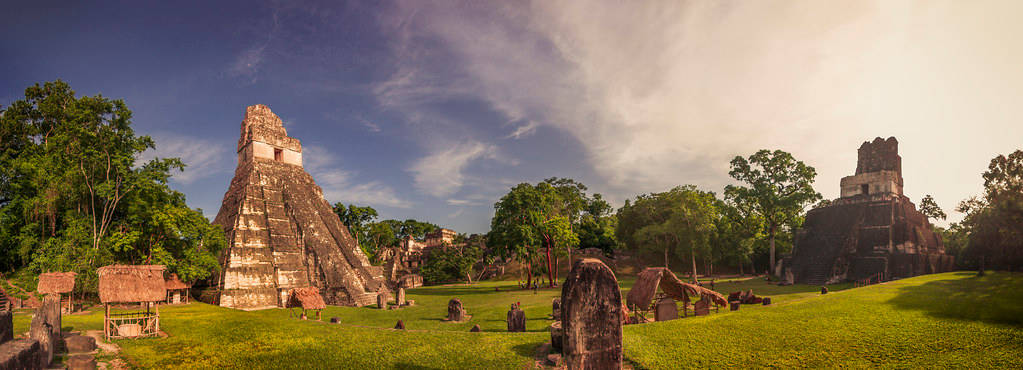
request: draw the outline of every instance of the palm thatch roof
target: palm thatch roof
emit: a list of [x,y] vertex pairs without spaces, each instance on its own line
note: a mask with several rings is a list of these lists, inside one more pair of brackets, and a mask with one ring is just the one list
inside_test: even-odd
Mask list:
[[110,265],[98,268],[99,285],[98,289],[101,302],[106,303],[120,303],[153,302],[166,300],[166,291],[163,275],[166,268],[162,265]]
[[287,308],[298,307],[305,309],[322,309],[326,308],[325,302],[319,292],[317,287],[306,287],[304,288],[296,288],[292,290],[288,300]]
[[187,284],[181,281],[176,273],[171,273],[169,277],[165,282],[165,290],[182,290],[190,288],[192,284]]
[[75,277],[77,274],[73,272],[52,272],[48,273],[39,274],[39,279],[36,291],[41,294],[48,294],[55,293],[60,294],[65,293],[69,293],[73,290],[75,283]]
[[654,297],[659,286],[666,295],[674,299],[683,301],[688,300],[689,296],[699,296],[703,299],[709,299],[719,306],[727,306],[727,300],[722,294],[700,286],[683,282],[676,277],[669,269],[660,267],[646,269],[640,273],[635,283],[627,296],[627,304],[641,310],[650,310]]

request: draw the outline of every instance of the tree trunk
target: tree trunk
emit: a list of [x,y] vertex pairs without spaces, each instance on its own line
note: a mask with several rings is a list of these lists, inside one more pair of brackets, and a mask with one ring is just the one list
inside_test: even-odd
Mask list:
[[546,256],[548,272],[548,287],[555,287],[553,273],[553,265],[551,255],[552,244],[549,239],[545,241],[546,247]]
[[697,275],[698,277],[697,271],[697,267],[695,257],[695,247],[692,243],[691,246],[691,250],[692,272],[692,283],[695,283],[694,284],[698,282]]
[[559,260],[556,255],[554,258],[554,282],[559,281]]
[[669,248],[665,247],[664,254],[664,267],[667,269],[669,267],[668,260],[668,249]]
[[775,238],[776,226],[772,225],[769,230],[770,238],[770,263],[768,271],[771,276],[775,275],[775,266],[776,260],[775,253]]
[[528,261],[527,266],[527,288],[531,288],[532,284],[532,259],[530,258],[526,261]]
[[741,258],[739,261],[739,264],[740,276],[744,276],[743,267],[743,263]]

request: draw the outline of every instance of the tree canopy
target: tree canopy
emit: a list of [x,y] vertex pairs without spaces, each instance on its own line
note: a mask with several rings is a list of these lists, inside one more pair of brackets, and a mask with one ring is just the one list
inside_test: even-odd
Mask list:
[[814,190],[812,186],[816,173],[815,169],[797,160],[789,153],[779,150],[761,150],[746,158],[737,155],[731,162],[730,176],[744,184],[725,186],[725,197],[734,203],[740,204],[763,220],[763,224],[769,241],[770,254],[769,271],[774,274],[776,256],[775,246],[777,233],[786,226],[793,230],[800,222],[805,208],[822,198],[820,194]]
[[36,272],[55,271],[79,272],[80,289],[95,289],[96,267],[112,263],[160,263],[187,281],[205,278],[218,268],[216,256],[226,243],[221,229],[209,223],[200,210],[187,208],[184,195],[167,186],[172,170],[183,170],[185,165],[178,158],[155,158],[141,163],[141,154],[157,145],[150,137],[136,135],[131,126],[132,113],[123,101],[97,96],[77,97],[68,84],[60,80],[26,88],[25,97],[0,111],[0,249],[6,270],[26,267]]
[[692,262],[692,273],[695,280],[696,273],[696,253],[707,254],[710,250],[710,241],[716,230],[716,223],[719,217],[714,193],[698,190],[693,184],[674,188],[666,192],[641,195],[632,202],[628,201],[618,212],[618,225],[616,233],[627,248],[643,252],[663,252],[665,267],[670,267],[670,256],[685,258],[687,253]]

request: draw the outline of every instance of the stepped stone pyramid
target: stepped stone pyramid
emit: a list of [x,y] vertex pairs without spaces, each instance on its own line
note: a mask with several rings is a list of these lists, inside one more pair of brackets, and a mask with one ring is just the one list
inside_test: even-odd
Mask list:
[[954,257],[945,253],[942,239],[933,230],[929,221],[903,193],[902,161],[898,153],[898,141],[893,136],[885,140],[879,137],[870,142],[864,142],[858,150],[858,160],[855,174],[840,179],[841,197],[833,201],[829,205],[808,211],[802,228],[797,232],[793,254],[783,260],[783,274],[797,283],[820,285],[867,278],[883,274],[886,279],[949,271],[955,269]]
[[290,289],[311,286],[318,287],[326,303],[331,305],[362,306],[376,303],[377,294],[387,292],[381,266],[372,266],[324,197],[321,190],[302,166],[302,150],[299,140],[288,136],[279,117],[264,105],[247,106],[238,144],[238,166],[214,223],[222,226],[229,243],[220,260],[222,269],[217,278],[219,296],[217,301],[221,306],[243,309],[259,309],[285,306]]

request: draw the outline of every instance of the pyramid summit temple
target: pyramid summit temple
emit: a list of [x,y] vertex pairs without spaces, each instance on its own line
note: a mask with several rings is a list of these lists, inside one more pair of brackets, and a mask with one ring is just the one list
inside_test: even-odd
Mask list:
[[954,257],[945,253],[941,238],[933,230],[929,221],[903,193],[902,163],[898,151],[898,142],[893,136],[885,140],[879,137],[870,142],[864,142],[858,150],[856,174],[840,179],[841,196],[828,205],[810,210],[801,229],[796,233],[793,256],[783,259],[781,272],[792,282],[818,285],[879,277],[884,280],[954,270]]
[[320,188],[302,166],[302,148],[299,140],[288,136],[280,118],[264,105],[247,106],[237,149],[238,165],[214,223],[222,226],[229,245],[222,253],[220,262],[222,268],[215,281],[217,294],[216,303],[222,306],[243,309],[259,309],[285,306],[291,289],[312,286],[318,287],[326,303],[332,305],[362,306],[376,303],[377,294],[388,293],[381,267],[372,266],[324,197]]

